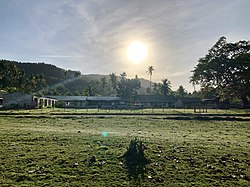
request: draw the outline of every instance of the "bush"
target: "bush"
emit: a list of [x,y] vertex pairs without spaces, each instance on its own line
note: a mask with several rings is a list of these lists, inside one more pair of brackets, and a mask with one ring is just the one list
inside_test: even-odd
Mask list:
[[124,157],[126,161],[127,162],[131,164],[134,163],[138,163],[136,164],[142,163],[146,163],[148,162],[147,158],[146,158],[144,153],[145,147],[143,142],[138,140],[136,137],[135,139],[131,140],[129,147],[127,147],[127,151],[124,155]]

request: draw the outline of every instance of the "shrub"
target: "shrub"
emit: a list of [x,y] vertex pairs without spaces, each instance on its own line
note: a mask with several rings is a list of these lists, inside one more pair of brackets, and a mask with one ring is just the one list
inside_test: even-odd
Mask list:
[[131,164],[136,163],[138,164],[143,163],[147,163],[148,161],[148,160],[145,156],[144,152],[145,148],[144,143],[136,138],[132,140],[131,139],[129,146],[128,148],[127,146],[127,152],[123,155],[126,161],[127,162]]

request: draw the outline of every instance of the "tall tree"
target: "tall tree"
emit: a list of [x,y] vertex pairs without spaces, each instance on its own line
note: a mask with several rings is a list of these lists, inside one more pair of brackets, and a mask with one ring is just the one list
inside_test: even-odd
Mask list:
[[101,81],[102,88],[106,88],[105,87],[107,83],[107,80],[105,76],[104,76],[100,78],[100,83]]
[[108,76],[110,76],[110,80],[112,87],[112,88],[116,90],[117,82],[117,78],[115,74],[116,73],[112,73]]
[[161,85],[161,91],[163,95],[166,95],[170,93],[171,89],[171,82],[167,79],[163,79]]
[[16,66],[16,62],[12,61],[2,60],[0,60],[0,89],[2,89],[6,90],[10,92],[20,91],[28,93],[36,92],[41,90],[45,88],[47,85],[43,74],[34,74],[26,75],[24,70]]
[[139,89],[141,85],[140,80],[135,78],[136,79],[128,79],[126,78],[126,74],[124,71],[121,75],[121,79],[117,82],[117,88],[116,88],[118,96],[125,98],[129,98],[130,99],[136,97],[138,89]]
[[21,90],[21,85],[25,76],[24,71],[23,71],[17,67],[14,63],[8,61],[2,60],[0,62],[0,89],[4,89],[8,91],[14,90],[12,91],[18,91],[20,88]]
[[126,72],[124,72],[120,74],[121,78],[121,80],[126,80],[126,76],[127,76]]
[[182,85],[180,85],[176,92],[176,95],[181,97],[185,97],[183,96],[187,95],[187,91],[185,89]]
[[250,41],[241,41],[234,43],[229,43],[226,41],[226,37],[222,36],[208,52],[208,54],[198,60],[198,65],[194,68],[192,77],[191,78],[191,82],[195,84],[200,84],[204,90],[209,90],[214,89],[220,98],[227,100],[231,98],[241,98],[243,105],[243,107],[247,107],[250,94],[250,56]]
[[161,90],[162,84],[160,83],[154,83],[153,86],[153,94],[160,95],[161,94]]
[[147,72],[150,78],[150,94],[151,92],[151,87],[152,81],[151,80],[154,69],[153,66],[149,66]]

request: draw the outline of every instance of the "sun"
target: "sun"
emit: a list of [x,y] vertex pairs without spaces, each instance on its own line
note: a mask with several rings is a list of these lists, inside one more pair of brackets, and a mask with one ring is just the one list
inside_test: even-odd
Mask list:
[[136,41],[137,42],[133,42],[128,46],[127,51],[127,56],[130,61],[136,64],[138,64],[144,61],[146,58],[148,54],[148,49],[146,45],[144,43]]

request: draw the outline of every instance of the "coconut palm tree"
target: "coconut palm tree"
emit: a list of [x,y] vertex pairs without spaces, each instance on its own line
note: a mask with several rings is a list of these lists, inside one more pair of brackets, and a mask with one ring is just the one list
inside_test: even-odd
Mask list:
[[163,95],[168,95],[166,94],[170,93],[171,89],[171,82],[167,79],[163,79],[161,85],[161,93],[162,91]]
[[152,74],[154,70],[153,66],[149,66],[147,72],[150,77],[150,94],[151,92],[151,82],[152,84],[151,80]]
[[127,76],[126,72],[124,72],[120,74],[121,78],[122,81],[126,80],[126,76]]
[[160,95],[162,85],[161,87],[161,85],[163,84],[159,83],[154,83],[152,87],[153,87],[152,90],[153,88],[153,93],[157,95]]

